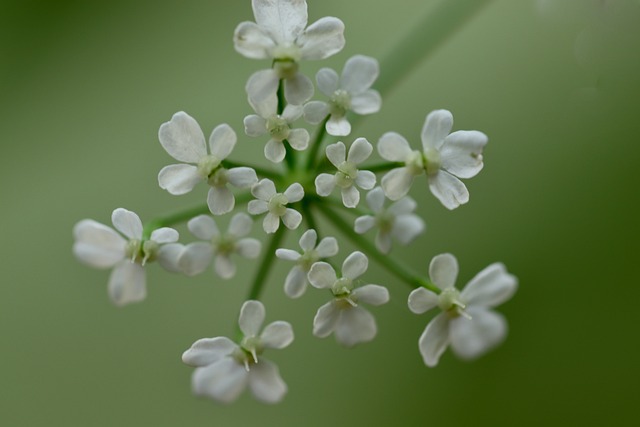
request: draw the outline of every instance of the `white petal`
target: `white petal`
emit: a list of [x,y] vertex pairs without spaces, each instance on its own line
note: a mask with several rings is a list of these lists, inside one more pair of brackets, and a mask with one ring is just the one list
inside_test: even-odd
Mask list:
[[187,226],[189,230],[193,235],[199,239],[204,240],[210,240],[215,237],[220,235],[218,228],[214,220],[211,216],[207,215],[200,215],[195,217],[188,221]]
[[346,136],[350,134],[351,130],[351,125],[348,120],[344,116],[338,117],[332,115],[326,124],[326,130],[330,135],[335,136]]
[[235,199],[233,194],[226,186],[216,187],[218,186],[209,188],[207,203],[211,213],[215,215],[222,215],[231,212],[235,206]]
[[309,141],[310,137],[308,131],[305,129],[292,129],[289,133],[287,140],[291,147],[296,150],[299,151],[305,150],[308,146]]
[[194,276],[201,273],[207,269],[213,257],[213,250],[211,244],[206,242],[194,242],[186,245],[179,258],[178,264],[183,273],[189,276]]
[[294,203],[300,201],[304,196],[304,190],[301,184],[297,183],[293,183],[285,190],[284,195],[290,203]]
[[177,243],[170,243],[161,246],[157,254],[157,260],[161,267],[170,272],[175,273],[181,273],[182,271],[179,265],[179,260],[183,253],[185,249],[185,245]]
[[308,123],[313,124],[318,124],[324,120],[329,113],[329,107],[327,103],[320,101],[310,101],[304,105],[304,118]]
[[332,192],[335,187],[335,180],[334,175],[329,174],[325,173],[321,173],[316,177],[315,181],[316,193],[320,196],[324,197],[328,196]]
[[264,148],[264,153],[265,157],[272,162],[276,163],[280,163],[284,158],[286,154],[286,150],[284,145],[281,141],[270,139],[267,143]]
[[333,332],[340,317],[341,312],[335,300],[333,300],[326,304],[325,304],[319,308],[314,318],[313,325],[313,334],[318,337],[323,338],[328,336]]
[[258,179],[255,170],[249,167],[237,167],[228,170],[226,172],[229,183],[234,186],[240,188],[250,188],[254,184],[258,182]]
[[224,160],[230,155],[237,141],[237,136],[234,130],[227,124],[219,124],[212,132],[209,139],[209,143],[210,153],[219,160]]
[[437,174],[428,178],[429,183],[429,187],[433,195],[436,196],[445,207],[452,210],[469,201],[469,194],[465,185],[457,178],[445,171],[440,170]]
[[297,228],[300,224],[302,220],[302,215],[294,209],[287,208],[284,215],[282,217],[282,221],[287,228],[292,230]]
[[306,290],[307,278],[307,274],[301,267],[296,265],[291,269],[286,277],[284,285],[284,291],[287,296],[291,298],[298,298],[303,295]]
[[347,347],[351,347],[359,343],[371,341],[377,333],[377,328],[375,320],[372,314],[360,306],[348,308],[342,311],[335,332],[336,340],[341,344]]
[[505,266],[501,263],[495,263],[490,265],[477,274],[465,287],[461,293],[461,297],[467,304],[488,307],[494,307],[510,299],[517,289],[517,278],[507,272]]
[[268,234],[272,234],[276,232],[278,229],[280,225],[280,218],[270,212],[265,215],[265,216],[263,220],[263,227],[264,231]]
[[373,150],[372,145],[364,138],[357,138],[352,144],[349,149],[349,152],[347,157],[347,161],[359,164],[366,160],[371,154]]
[[234,215],[231,219],[229,225],[228,231],[231,236],[236,238],[243,237],[249,234],[251,230],[253,224],[253,220],[246,214],[241,212]]
[[477,131],[458,131],[449,135],[445,140],[445,142],[440,151],[442,164],[442,168],[456,176],[463,178],[470,178],[476,175],[483,167],[483,163],[482,150],[488,141],[488,137],[484,133]]
[[253,200],[248,202],[248,212],[253,215],[258,215],[264,213],[268,211],[268,203],[262,200]]
[[278,74],[272,69],[258,71],[251,75],[247,82],[245,89],[250,101],[256,110],[261,109],[262,108],[256,108],[256,106],[265,104],[270,105],[277,92],[279,81]]
[[399,134],[394,132],[386,132],[380,139],[377,146],[379,155],[386,160],[398,162],[405,161],[408,156],[411,155],[412,151],[409,144],[405,138]]
[[299,246],[305,251],[309,251],[315,248],[317,241],[317,233],[314,229],[309,229],[304,233],[299,240]]
[[374,58],[361,55],[355,55],[346,61],[341,77],[341,87],[352,94],[359,94],[370,88],[373,83],[377,78],[379,74],[379,68],[378,61]]
[[263,402],[271,404],[280,402],[283,398],[287,391],[287,387],[280,375],[276,365],[264,359],[260,359],[258,363],[252,366],[249,378],[249,386],[255,398]]
[[285,99],[291,104],[298,106],[302,105],[312,97],[314,92],[314,87],[312,81],[306,76],[300,73],[296,73],[293,77],[284,80],[284,89]]
[[376,176],[373,172],[364,170],[360,170],[357,174],[356,179],[356,184],[361,188],[365,190],[371,190],[376,184]]
[[171,120],[162,124],[159,130],[159,139],[161,144],[168,154],[177,160],[188,163],[196,163],[207,154],[204,135],[198,123],[190,116],[184,112],[178,112],[173,115]]
[[261,136],[267,134],[268,132],[266,125],[266,119],[258,115],[249,115],[244,118],[243,122],[245,128],[245,132],[248,136],[255,137]]
[[453,116],[448,110],[435,110],[427,115],[421,134],[423,149],[432,149],[439,150],[444,142],[445,138],[451,131],[453,124]]
[[83,220],[74,225],[73,234],[75,242],[73,248],[74,255],[82,262],[94,268],[108,268],[112,267],[124,258],[126,243],[125,239],[113,229],[107,226],[92,220]]
[[108,291],[110,298],[115,305],[122,306],[131,303],[144,300],[146,296],[146,283],[145,272],[143,268],[140,264],[130,262],[129,260],[124,260],[115,266],[110,276],[108,286]]
[[346,159],[346,149],[345,144],[339,141],[338,143],[331,144],[326,147],[326,155],[329,160],[336,168],[340,166]]
[[301,47],[302,59],[313,60],[317,60],[326,58],[340,51],[345,46],[344,31],[344,25],[342,21],[333,17],[324,17],[310,25],[297,39],[297,44]]
[[391,169],[381,180],[381,185],[386,196],[391,200],[397,200],[405,196],[410,189],[414,179],[414,175],[409,172],[406,167]]
[[345,207],[350,208],[354,208],[358,205],[360,198],[360,194],[356,187],[352,185],[352,186],[346,188],[342,188],[341,191],[342,200]]
[[275,46],[275,42],[266,30],[253,22],[241,22],[236,28],[234,34],[234,46],[236,51],[247,58],[256,59],[265,59],[270,58],[270,53]]
[[111,219],[115,228],[127,237],[131,239],[142,239],[143,226],[139,216],[133,212],[122,208],[118,208],[113,211]]
[[178,242],[179,237],[179,233],[175,229],[167,227],[161,227],[163,228],[156,229],[151,233],[150,240],[154,241],[161,244]]
[[294,261],[294,262],[299,260],[301,256],[301,254],[293,250],[280,248],[281,249],[277,249],[275,253],[278,258],[283,260],[290,261]]
[[215,257],[214,264],[214,268],[217,275],[223,279],[230,279],[235,276],[236,270],[235,264],[228,255],[219,254],[219,255]]
[[294,122],[302,116],[304,110],[301,105],[296,105],[288,104],[284,109],[280,117],[286,121],[286,122],[290,124]]
[[334,285],[337,280],[336,272],[328,263],[322,262],[318,262],[313,264],[308,274],[308,279],[311,285],[317,288],[322,289],[330,288]]
[[408,298],[408,306],[411,311],[416,314],[422,314],[438,306],[439,297],[433,292],[429,291],[424,288],[418,288],[413,290],[410,294]]
[[368,258],[362,252],[356,251],[348,256],[343,263],[342,268],[342,276],[348,278],[352,280],[356,279],[366,272],[368,265]]
[[265,201],[269,201],[271,197],[276,194],[276,188],[274,182],[266,178],[259,181],[259,182],[252,186],[251,191],[252,195],[258,199]]
[[416,215],[403,215],[396,218],[393,225],[391,233],[393,237],[399,241],[402,245],[406,245],[413,241],[415,238],[425,230],[425,223],[421,218]]
[[197,341],[187,350],[182,354],[182,361],[189,366],[198,367],[209,365],[232,353],[238,346],[229,339],[225,337],[216,337],[214,338],[204,338]]
[[444,253],[436,256],[431,260],[429,268],[429,276],[432,282],[441,289],[452,287],[454,287],[459,270],[457,259],[451,253]]
[[277,321],[272,323],[271,323],[265,327],[260,337],[262,343],[265,348],[280,349],[287,347],[294,340],[294,335],[292,327],[288,322],[282,321]]
[[430,367],[436,366],[440,357],[449,343],[449,320],[446,313],[441,313],[431,320],[425,329],[419,340],[419,349],[425,364]]
[[461,316],[451,321],[451,340],[452,348],[457,356],[463,359],[473,359],[482,355],[502,342],[506,336],[507,330],[507,325],[503,316],[495,312],[479,307],[469,307],[466,311],[471,316],[471,320]]
[[287,42],[291,42],[303,31],[307,24],[307,7],[306,0],[252,0],[252,6],[257,25],[266,29],[269,33],[274,35],[278,44],[284,44]]
[[388,302],[390,297],[387,288],[377,285],[369,284],[358,288],[354,290],[352,294],[356,297],[358,302],[363,302],[371,305],[378,306],[384,304]]
[[351,110],[358,114],[362,115],[366,115],[376,113],[381,109],[382,100],[380,94],[375,90],[370,89],[362,93],[355,95],[351,96]]
[[332,237],[326,237],[321,240],[316,249],[317,255],[321,258],[327,258],[333,256],[337,254],[339,250],[337,240]]
[[239,319],[239,326],[243,334],[247,337],[258,336],[260,330],[264,321],[266,313],[264,305],[260,302],[255,300],[249,300],[244,303],[241,309]]
[[318,88],[324,95],[330,98],[338,88],[339,82],[339,77],[337,73],[332,69],[328,68],[322,68],[317,72],[316,76],[316,80]]
[[191,191],[202,179],[196,166],[184,164],[174,164],[163,167],[158,175],[158,181],[160,188],[167,190],[170,194],[177,195],[185,194]]
[[192,385],[193,393],[200,396],[207,396],[220,402],[228,404],[237,399],[246,386],[249,378],[249,372],[231,357],[225,357],[210,365],[203,367],[197,368],[194,372],[192,379]]
[[384,205],[385,197],[383,189],[381,187],[377,187],[368,192],[366,198],[367,204],[374,213],[380,213],[382,210]]
[[390,205],[388,209],[388,213],[392,214],[394,216],[398,216],[411,213],[417,208],[417,203],[412,198],[408,197],[404,197]]
[[375,237],[375,245],[378,250],[383,253],[387,254],[391,251],[392,241],[391,234],[387,231],[379,230]]
[[236,252],[242,257],[250,259],[254,259],[258,257],[260,253],[261,249],[261,242],[256,239],[250,238],[242,239],[236,243]]
[[354,225],[354,231],[359,234],[364,234],[375,226],[375,217],[368,215],[367,216],[363,216],[356,218]]

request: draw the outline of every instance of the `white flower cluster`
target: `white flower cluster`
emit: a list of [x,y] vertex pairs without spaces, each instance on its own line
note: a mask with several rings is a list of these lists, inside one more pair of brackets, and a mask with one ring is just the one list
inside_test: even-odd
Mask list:
[[[276,258],[295,263],[282,282],[286,296],[299,299],[309,285],[328,294],[329,300],[316,311],[311,332],[320,339],[333,334],[338,344],[348,347],[374,340],[378,330],[374,316],[364,306],[381,306],[391,299],[386,287],[363,280],[371,258],[414,289],[409,296],[409,310],[420,314],[438,306],[443,311],[430,322],[418,343],[426,366],[435,366],[449,342],[456,354],[465,359],[477,357],[498,344],[507,333],[504,318],[490,309],[512,297],[518,282],[501,264],[492,264],[476,276],[461,293],[453,287],[458,271],[456,258],[448,254],[436,256],[431,262],[428,278],[418,278],[388,256],[394,244],[408,245],[427,229],[414,199],[407,195],[416,176],[425,175],[431,192],[449,210],[468,202],[470,195],[461,180],[475,176],[483,167],[482,152],[488,138],[480,131],[453,131],[453,115],[446,109],[428,113],[421,135],[422,150],[413,150],[405,138],[392,131],[381,136],[376,147],[383,164],[369,163],[375,147],[364,137],[324,145],[324,134],[343,137],[351,134],[350,114],[373,114],[381,109],[381,95],[372,88],[380,71],[377,60],[359,54],[347,60],[341,75],[326,67],[316,74],[317,89],[329,99],[312,101],[314,84],[300,69],[304,61],[324,59],[340,51],[345,44],[343,22],[334,17],[323,18],[308,26],[306,0],[252,0],[255,22],[243,22],[235,29],[234,42],[237,51],[248,58],[272,60],[272,68],[256,72],[248,80],[246,87],[249,106],[256,112],[243,118],[246,136],[263,138],[267,169],[229,160],[239,138],[227,123],[216,126],[207,141],[196,120],[184,112],[178,112],[159,129],[160,144],[178,163],[163,167],[158,174],[159,187],[176,196],[190,192],[202,180],[209,185],[205,206],[143,223],[135,213],[117,208],[111,217],[115,230],[92,220],[82,220],[74,227],[74,253],[80,261],[97,268],[113,268],[108,287],[111,299],[117,306],[140,301],[147,296],[143,266],[155,260],[166,270],[192,277],[211,268],[222,280],[235,277],[237,257],[255,260],[263,254],[247,299],[240,310],[239,325],[243,335],[238,344],[225,337],[199,339],[183,354],[183,361],[196,368],[192,378],[193,393],[225,403],[233,402],[248,385],[256,399],[272,404],[282,399],[288,389],[276,366],[262,357],[263,350],[284,348],[293,342],[293,330],[289,322],[274,322],[262,329],[266,310],[258,299],[270,268]],[[321,214],[360,249],[346,255],[339,271],[330,260],[340,253],[336,237],[321,237],[316,215]],[[286,232],[298,229],[304,223],[306,228],[299,239],[300,251],[279,247]],[[178,232],[168,227],[185,221],[196,242],[178,243]],[[251,236],[252,216],[262,216],[263,242]],[[301,118],[318,127],[312,140],[309,130],[295,123]],[[225,233],[217,223],[245,204],[247,213],[238,211],[229,217]],[[351,225],[342,214],[358,214]],[[374,243],[369,243],[365,235],[375,229]],[[365,208],[361,202],[360,190],[367,191]],[[337,186],[341,196],[333,195]]]

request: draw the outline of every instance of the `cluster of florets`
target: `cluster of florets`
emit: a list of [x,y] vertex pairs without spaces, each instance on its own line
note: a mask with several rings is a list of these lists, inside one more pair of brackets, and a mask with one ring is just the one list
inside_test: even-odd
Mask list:
[[[262,357],[265,349],[287,347],[293,340],[293,330],[289,322],[274,322],[262,329],[266,309],[257,299],[272,261],[276,258],[295,264],[281,283],[288,298],[300,298],[309,285],[328,292],[329,301],[317,309],[312,328],[313,335],[323,338],[333,334],[339,344],[349,347],[372,340],[378,334],[375,318],[364,306],[379,306],[390,301],[388,288],[363,281],[371,255],[383,265],[394,244],[408,245],[427,228],[422,218],[415,213],[418,203],[407,195],[416,177],[425,175],[431,192],[449,210],[468,202],[468,190],[461,180],[475,176],[483,167],[482,152],[488,138],[480,131],[453,131],[453,115],[446,109],[428,113],[421,135],[422,148],[414,149],[404,137],[394,132],[384,133],[377,143],[378,154],[387,163],[367,166],[375,147],[364,137],[356,137],[352,143],[340,141],[322,147],[325,134],[343,137],[351,135],[350,114],[373,114],[381,109],[381,95],[372,88],[380,71],[377,60],[359,54],[347,60],[341,75],[325,67],[316,74],[317,89],[327,98],[310,102],[315,86],[301,71],[303,61],[325,59],[344,48],[343,23],[338,18],[325,17],[308,26],[306,0],[252,0],[255,22],[242,22],[233,35],[236,50],[247,58],[271,60],[272,68],[253,73],[246,86],[249,104],[255,113],[244,118],[244,133],[264,143],[264,156],[270,163],[266,169],[228,160],[238,141],[237,133],[227,124],[218,125],[207,140],[196,120],[182,111],[160,126],[159,141],[168,154],[179,162],[162,168],[158,176],[159,186],[175,196],[190,192],[202,181],[209,187],[205,208],[152,221],[144,225],[135,213],[119,208],[112,213],[114,229],[89,219],[78,222],[74,230],[74,252],[80,260],[96,268],[113,268],[108,288],[111,300],[119,306],[143,300],[147,294],[143,267],[154,260],[167,270],[193,276],[211,269],[223,280],[235,277],[237,257],[256,259],[263,251],[263,259],[247,301],[242,306],[238,323],[243,336],[237,344],[225,337],[199,339],[183,355],[184,362],[197,368],[193,376],[193,392],[224,402],[233,402],[247,385],[259,401],[278,403],[288,390],[275,365]],[[475,358],[498,344],[506,334],[506,321],[490,309],[513,296],[517,280],[500,264],[491,264],[459,291],[454,286],[458,268],[455,257],[445,253],[432,259],[428,278],[413,278],[405,273],[398,276],[414,289],[407,302],[411,311],[420,314],[437,307],[442,311],[428,324],[418,344],[426,366],[435,366],[448,344],[462,358]],[[321,213],[361,249],[346,256],[338,270],[331,260],[340,252],[337,238],[320,235],[314,215]],[[300,251],[278,247],[286,230],[299,230],[302,223],[306,228],[299,239]],[[262,229],[270,241],[265,252],[261,240],[249,237],[253,224],[251,216],[262,217]],[[179,243],[179,232],[167,226],[184,221],[197,242]],[[231,215],[226,232],[221,231],[215,219],[229,214],[245,203],[247,211]],[[296,123],[301,119],[319,126],[314,137]],[[355,213],[353,225],[336,212]],[[371,230],[377,232],[371,244],[364,235]],[[366,207],[361,202],[361,191],[366,191]],[[398,264],[388,270],[397,274]],[[379,186],[377,173],[383,174]]]

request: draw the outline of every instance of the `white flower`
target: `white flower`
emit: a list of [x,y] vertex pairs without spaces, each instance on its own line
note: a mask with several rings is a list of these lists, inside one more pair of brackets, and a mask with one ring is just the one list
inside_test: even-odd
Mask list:
[[284,79],[284,92],[287,102],[296,105],[301,105],[313,95],[313,83],[305,76],[299,72],[299,61],[324,59],[340,51],[344,46],[344,24],[339,19],[332,17],[325,17],[308,26],[307,4],[305,0],[252,0],[255,22],[242,22],[236,29],[234,35],[234,44],[236,51],[249,58],[256,59],[273,59],[275,68],[256,72],[249,79],[246,88],[250,99],[260,102],[276,93],[280,79]]
[[269,324],[260,333],[265,316],[265,308],[261,302],[250,300],[243,304],[239,318],[239,326],[244,336],[239,345],[225,337],[205,338],[198,340],[182,356],[183,363],[196,367],[192,377],[192,390],[196,395],[209,397],[223,403],[230,403],[237,399],[242,392],[248,385],[255,398],[266,403],[276,403],[282,400],[287,391],[287,387],[280,375],[277,366],[261,356],[265,348],[280,349],[287,347],[294,339],[292,327],[288,322],[278,321]]
[[233,193],[227,188],[227,184],[242,188],[249,188],[258,180],[255,171],[248,167],[240,167],[229,169],[222,167],[222,162],[232,152],[238,138],[232,128],[226,124],[221,124],[214,129],[209,139],[209,154],[203,133],[196,120],[182,111],[174,114],[170,121],[162,124],[159,131],[159,140],[169,155],[182,162],[188,163],[175,164],[164,167],[159,173],[158,180],[160,187],[175,195],[180,195],[190,192],[198,182],[205,180],[210,186],[207,201],[210,211],[216,215],[221,215],[232,211],[235,205],[235,199]]
[[354,208],[358,205],[360,198],[360,194],[355,185],[366,190],[372,189],[375,185],[376,181],[376,177],[374,173],[369,171],[359,171],[356,166],[366,160],[370,155],[373,149],[372,145],[364,138],[357,138],[350,147],[348,155],[345,160],[346,147],[341,141],[327,146],[326,151],[327,157],[330,161],[338,170],[334,175],[323,173],[317,176],[315,183],[317,194],[324,197],[328,196],[333,190],[337,186],[341,188],[342,200],[345,207]]
[[433,258],[430,264],[429,273],[432,281],[442,292],[438,295],[423,288],[414,289],[409,296],[408,304],[411,311],[418,315],[438,306],[443,311],[430,321],[419,340],[419,349],[426,365],[430,367],[435,366],[446,348],[450,343],[455,354],[464,359],[473,359],[483,354],[503,341],[506,335],[507,327],[504,317],[490,309],[510,299],[517,289],[517,278],[508,273],[504,265],[500,263],[491,264],[474,277],[460,293],[454,286],[458,271],[457,259],[452,254],[442,254]]
[[386,288],[378,285],[369,284],[356,288],[354,281],[362,275],[368,269],[368,259],[363,253],[356,251],[347,257],[342,266],[342,277],[338,278],[334,269],[328,263],[320,262],[313,264],[308,275],[308,280],[314,287],[322,289],[330,289],[335,298],[328,303],[320,307],[314,319],[313,335],[323,338],[335,332],[336,341],[345,346],[350,347],[360,343],[372,340],[378,331],[373,315],[363,308],[359,303],[365,303],[377,306],[389,302],[389,294]]
[[257,239],[245,238],[251,231],[253,221],[247,214],[237,213],[231,218],[227,234],[221,234],[213,218],[207,215],[201,215],[191,219],[188,223],[188,228],[195,237],[206,241],[187,244],[178,262],[181,269],[186,275],[193,276],[204,271],[215,256],[215,271],[221,278],[228,279],[235,275],[236,267],[231,257],[233,253],[249,259],[257,258],[261,249],[261,243]]
[[292,148],[299,151],[307,148],[309,140],[309,132],[305,129],[292,129],[290,125],[302,115],[302,107],[289,104],[285,108],[281,116],[277,114],[277,99],[274,95],[260,103],[250,102],[257,115],[250,115],[245,117],[244,122],[246,135],[254,137],[270,134],[270,139],[265,146],[264,151],[265,157],[269,160],[275,163],[279,163],[284,159],[286,151],[283,141],[287,141]]
[[158,260],[161,265],[171,271],[177,271],[177,259],[183,248],[182,245],[172,243],[178,240],[179,235],[176,230],[169,228],[160,228],[153,231],[149,239],[143,239],[143,226],[141,220],[135,213],[119,207],[112,212],[112,222],[114,226],[121,234],[109,227],[90,219],[82,220],[76,224],[73,230],[74,239],[73,252],[78,259],[89,266],[97,268],[113,268],[108,283],[108,292],[113,303],[119,306],[143,300],[146,296],[146,280],[143,266],[148,262]]
[[420,217],[412,213],[416,208],[417,204],[411,197],[405,197],[391,204],[388,208],[384,208],[385,195],[381,187],[376,187],[368,193],[366,199],[369,206],[376,216],[368,215],[358,217],[355,221],[354,229],[357,233],[362,234],[375,227],[377,231],[375,242],[377,249],[383,253],[387,253],[391,250],[392,238],[398,241],[403,245],[407,245],[425,230],[425,223]]
[[288,204],[300,201],[304,196],[304,192],[303,188],[298,182],[291,185],[282,193],[277,193],[274,183],[268,179],[263,179],[251,187],[251,194],[258,199],[250,201],[248,205],[248,210],[251,215],[258,215],[267,212],[263,222],[263,227],[265,232],[270,234],[275,232],[279,229],[280,217],[286,227],[290,229],[296,229],[300,224],[302,217],[300,213],[293,209],[287,207]]
[[361,115],[373,114],[380,110],[382,101],[379,93],[369,88],[377,78],[379,73],[378,61],[373,58],[361,55],[356,55],[349,59],[344,66],[341,77],[332,69],[326,67],[319,70],[316,76],[316,80],[319,90],[331,100],[327,103],[320,101],[312,101],[304,105],[304,117],[310,124],[318,124],[330,114],[330,117],[326,124],[326,130],[330,135],[339,136],[349,135],[351,131],[351,126],[345,115],[349,110]]
[[488,140],[484,133],[477,131],[457,131],[449,134],[453,125],[453,116],[448,110],[437,110],[430,113],[427,117],[421,133],[423,151],[412,150],[405,138],[394,132],[384,134],[377,145],[380,156],[389,161],[404,162],[405,166],[391,170],[383,178],[381,183],[386,195],[392,200],[397,200],[407,194],[415,176],[426,172],[431,192],[449,209],[453,209],[469,201],[469,191],[458,178],[470,178],[476,175],[483,167],[482,151]]
[[337,240],[332,237],[324,237],[316,247],[317,235],[316,230],[310,229],[305,232],[299,240],[299,244],[302,249],[302,254],[290,249],[276,249],[276,256],[281,259],[295,262],[296,264],[290,271],[285,279],[284,288],[285,294],[291,298],[298,298],[306,291],[307,275],[313,264],[323,259],[334,256],[338,253],[338,247]]

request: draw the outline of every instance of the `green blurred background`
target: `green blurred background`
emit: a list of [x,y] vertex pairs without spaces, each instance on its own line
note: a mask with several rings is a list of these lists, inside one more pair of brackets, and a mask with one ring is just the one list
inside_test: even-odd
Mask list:
[[[490,136],[483,173],[468,182],[472,202],[449,213],[429,194],[423,181],[412,189],[429,229],[416,245],[393,252],[424,273],[432,256],[445,251],[456,253],[461,266],[460,287],[487,264],[502,260],[521,282],[515,298],[499,309],[509,319],[510,335],[502,347],[473,363],[461,362],[447,352],[435,370],[423,366],[416,343],[430,316],[415,316],[405,308],[409,289],[374,266],[365,278],[389,286],[393,301],[374,310],[380,332],[374,342],[349,350],[311,336],[312,317],[327,295],[311,291],[295,302],[284,297],[281,283],[289,265],[278,266],[264,295],[268,320],[289,319],[298,335],[291,348],[266,355],[278,363],[290,390],[283,403],[272,407],[255,402],[247,393],[231,407],[192,397],[189,388],[192,369],[181,364],[180,355],[197,338],[231,334],[254,267],[246,261],[234,281],[224,282],[208,274],[189,279],[165,273],[155,265],[148,269],[149,297],[144,303],[117,309],[106,296],[107,273],[82,266],[71,255],[71,228],[82,217],[108,223],[112,209],[123,206],[147,218],[201,202],[206,191],[201,186],[188,196],[174,197],[157,188],[157,171],[172,161],[157,142],[157,128],[176,111],[186,110],[208,131],[225,121],[241,133],[243,117],[251,112],[242,89],[249,74],[269,64],[247,59],[233,52],[232,33],[238,22],[252,19],[249,0],[163,1],[3,0],[0,4],[0,177],[2,244],[0,255],[0,424],[4,426],[160,426],[193,425],[339,426],[434,425],[444,426],[637,425],[638,369],[638,206],[640,55],[640,3],[634,0],[602,1],[494,1],[445,43],[384,99],[383,110],[356,131],[375,142],[384,131],[395,130],[417,143],[426,113],[444,107],[455,113],[455,129],[481,129]],[[310,21],[332,14],[346,23],[347,48],[326,62],[303,65],[310,76],[322,65],[340,69],[348,56],[358,53],[382,57],[433,1],[309,0]],[[262,144],[243,136],[234,157],[261,159]],[[344,243],[341,258],[353,249]]]

